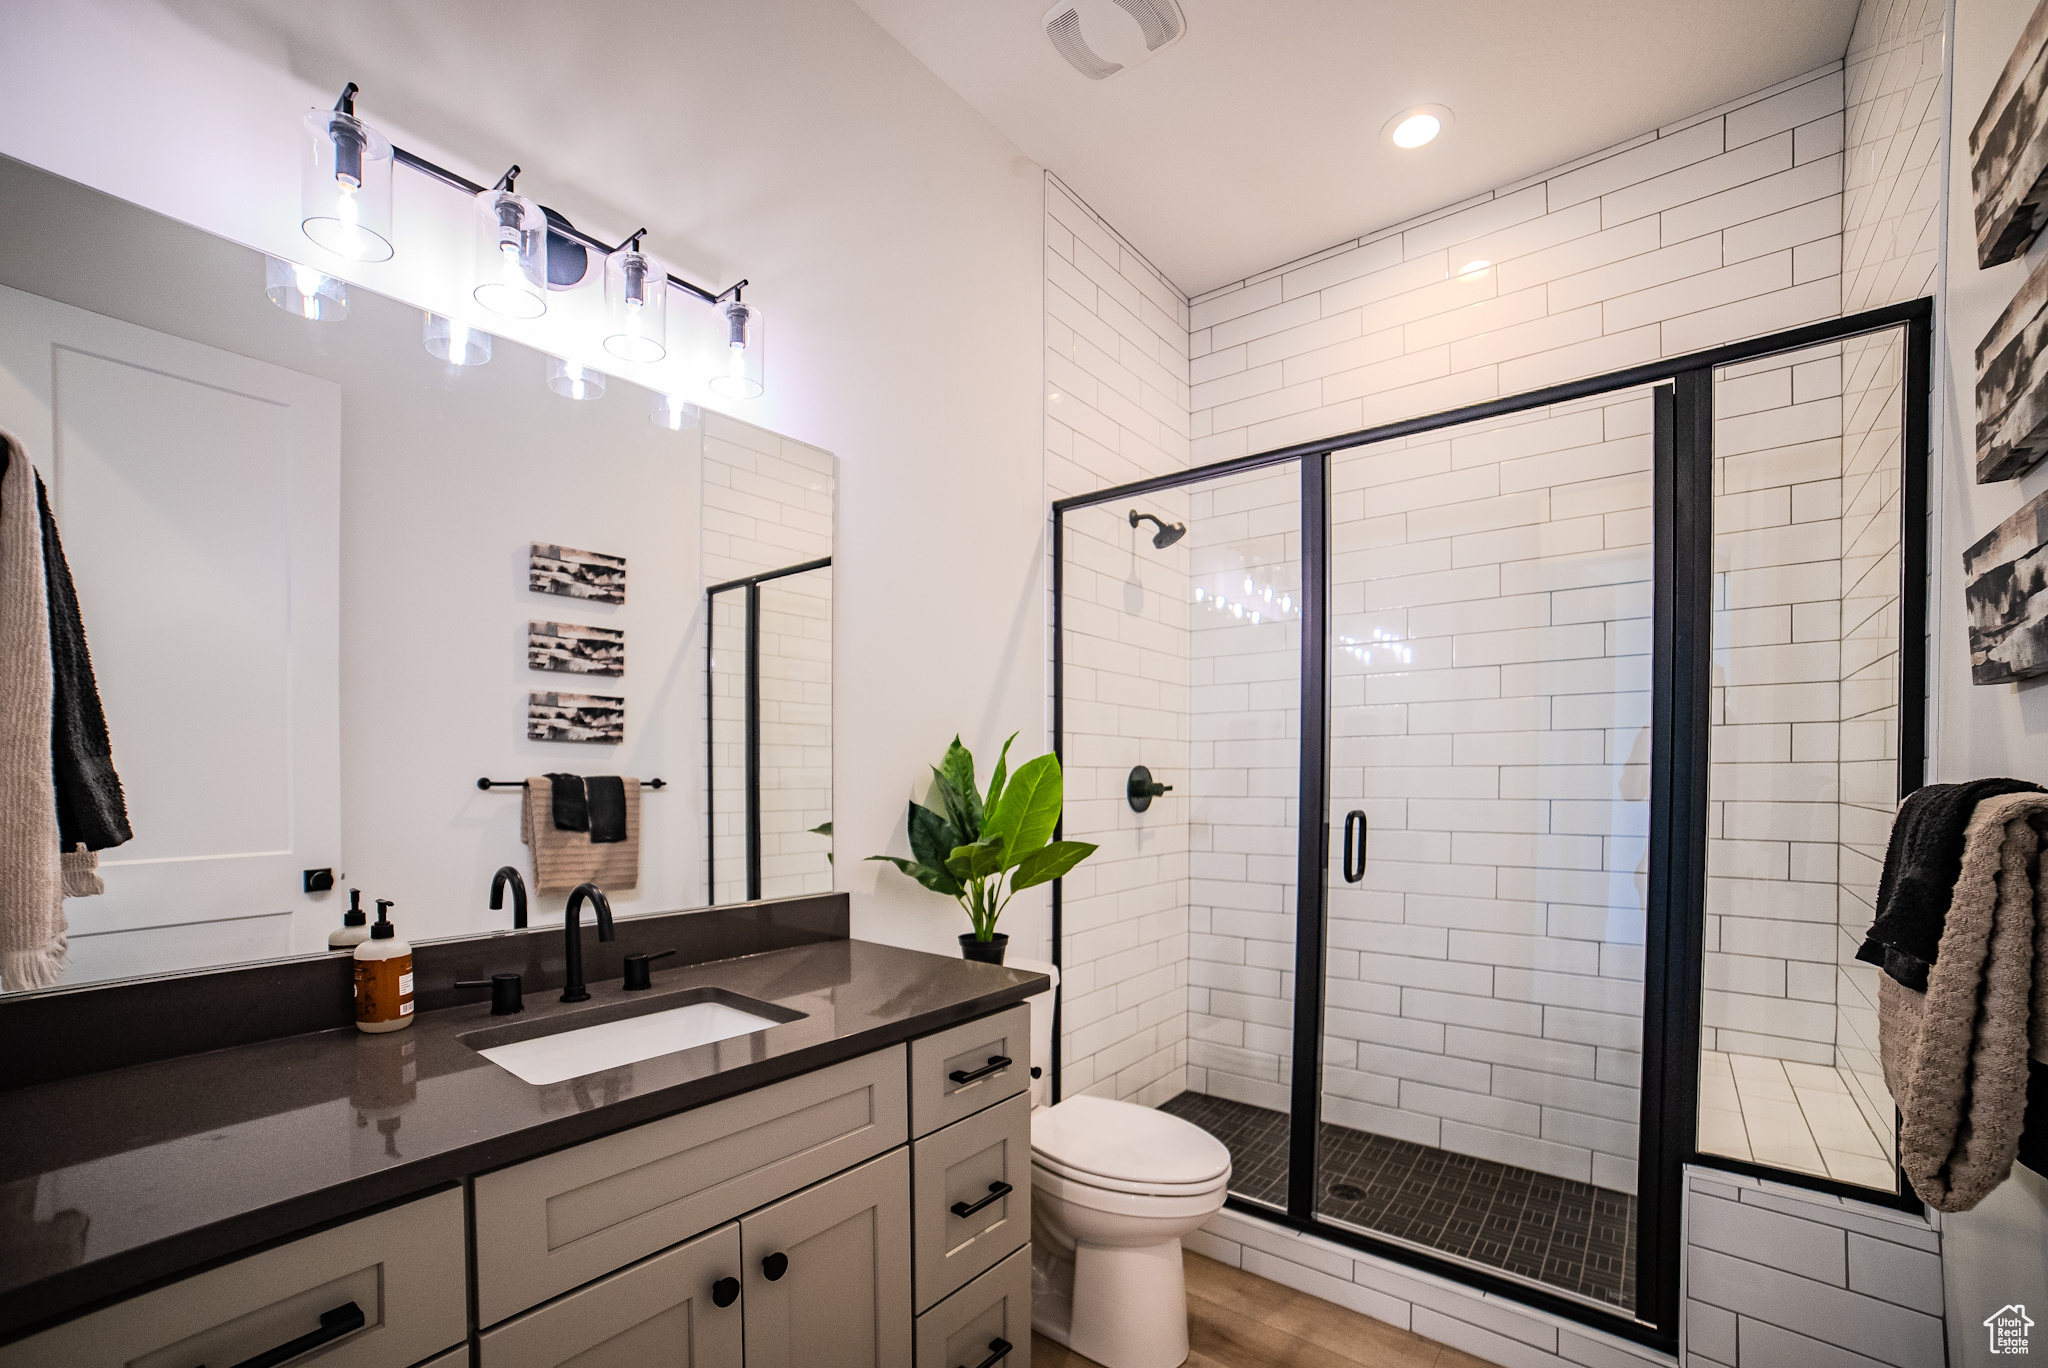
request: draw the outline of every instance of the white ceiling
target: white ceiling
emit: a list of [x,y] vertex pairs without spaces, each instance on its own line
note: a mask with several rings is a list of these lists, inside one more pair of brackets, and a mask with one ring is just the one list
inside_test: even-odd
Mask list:
[[[1026,152],[1061,177],[1188,294],[1199,294],[1325,247],[1550,168],[1843,57],[1858,0],[1181,0],[1187,35],[1146,63],[1094,83],[1055,54],[1039,25],[1049,0],[857,0],[875,20]],[[1423,103],[1449,106],[1456,121],[1433,145],[1398,152],[1379,136],[1390,115]]]

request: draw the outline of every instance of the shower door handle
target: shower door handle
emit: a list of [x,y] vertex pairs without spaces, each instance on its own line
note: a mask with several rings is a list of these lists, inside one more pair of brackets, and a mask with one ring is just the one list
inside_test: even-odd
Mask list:
[[1366,857],[1367,817],[1363,810],[1352,810],[1345,817],[1342,859],[1342,872],[1344,880],[1349,883],[1357,883],[1363,879]]

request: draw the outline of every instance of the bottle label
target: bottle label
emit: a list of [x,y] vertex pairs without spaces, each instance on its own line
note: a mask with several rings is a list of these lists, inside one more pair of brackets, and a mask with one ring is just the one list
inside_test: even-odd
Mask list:
[[378,1023],[394,1020],[411,1014],[413,1010],[413,991],[412,957],[408,954],[377,960],[356,959],[354,966],[356,1021]]

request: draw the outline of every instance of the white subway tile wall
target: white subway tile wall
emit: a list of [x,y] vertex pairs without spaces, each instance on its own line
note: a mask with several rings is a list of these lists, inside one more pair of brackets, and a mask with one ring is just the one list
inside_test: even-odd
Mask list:
[[[762,895],[769,898],[832,890],[831,839],[811,830],[831,820],[831,570],[771,582],[762,590],[761,679]],[[832,555],[837,466],[831,454],[709,410],[704,413],[702,583],[716,584]],[[745,898],[744,731],[744,606],[740,590],[719,594],[706,629],[712,633],[711,784],[713,876],[708,900],[725,904]]]
[[1924,1217],[1709,1169],[1687,1168],[1684,1214],[1685,1248],[1682,1344],[1685,1368],[1791,1368],[1826,1364],[1843,1368],[1927,1368],[1945,1361],[1940,1231]]
[[[1065,520],[1065,836],[1098,843],[1100,850],[1062,882],[1062,1095],[1093,1094],[1154,1104],[1186,1089],[1188,921],[1188,542],[1154,549],[1151,524],[1133,530],[1122,505],[1077,511]],[[1047,500],[1184,469],[1188,464],[1188,302],[1139,254],[1048,173],[1045,184],[1045,434]],[[1128,773],[1142,763],[1176,788],[1137,814],[1124,799]],[[1189,494],[1177,491],[1141,500],[1143,510],[1170,522],[1187,520]],[[1039,750],[1029,734],[1019,739],[1019,756]]]

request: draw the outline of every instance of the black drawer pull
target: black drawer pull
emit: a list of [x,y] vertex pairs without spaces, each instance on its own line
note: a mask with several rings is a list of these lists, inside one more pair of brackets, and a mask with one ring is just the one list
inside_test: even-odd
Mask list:
[[1014,1191],[1009,1183],[997,1181],[990,1184],[987,1196],[971,1204],[964,1202],[955,1202],[950,1209],[953,1215],[962,1218],[969,1217]]
[[242,1361],[234,1368],[276,1368],[321,1346],[348,1335],[366,1324],[366,1316],[354,1300],[320,1314],[320,1328]]
[[715,1305],[720,1308],[730,1307],[738,1298],[741,1290],[739,1279],[732,1277],[725,1277],[715,1281],[712,1286],[712,1298]]
[[999,1337],[990,1342],[990,1355],[975,1368],[992,1368],[995,1364],[1004,1359],[1014,1346]]
[[1366,840],[1368,825],[1367,815],[1361,810],[1352,810],[1345,818],[1343,833],[1342,875],[1346,882],[1357,883],[1363,879],[1366,863]]
[[763,1274],[769,1282],[776,1281],[783,1277],[790,1265],[786,1253],[778,1252],[765,1257],[762,1261]]
[[980,1079],[1010,1066],[1014,1062],[1010,1057],[998,1055],[989,1057],[985,1067],[970,1072],[964,1071],[953,1071],[947,1077],[956,1084],[966,1084]]

